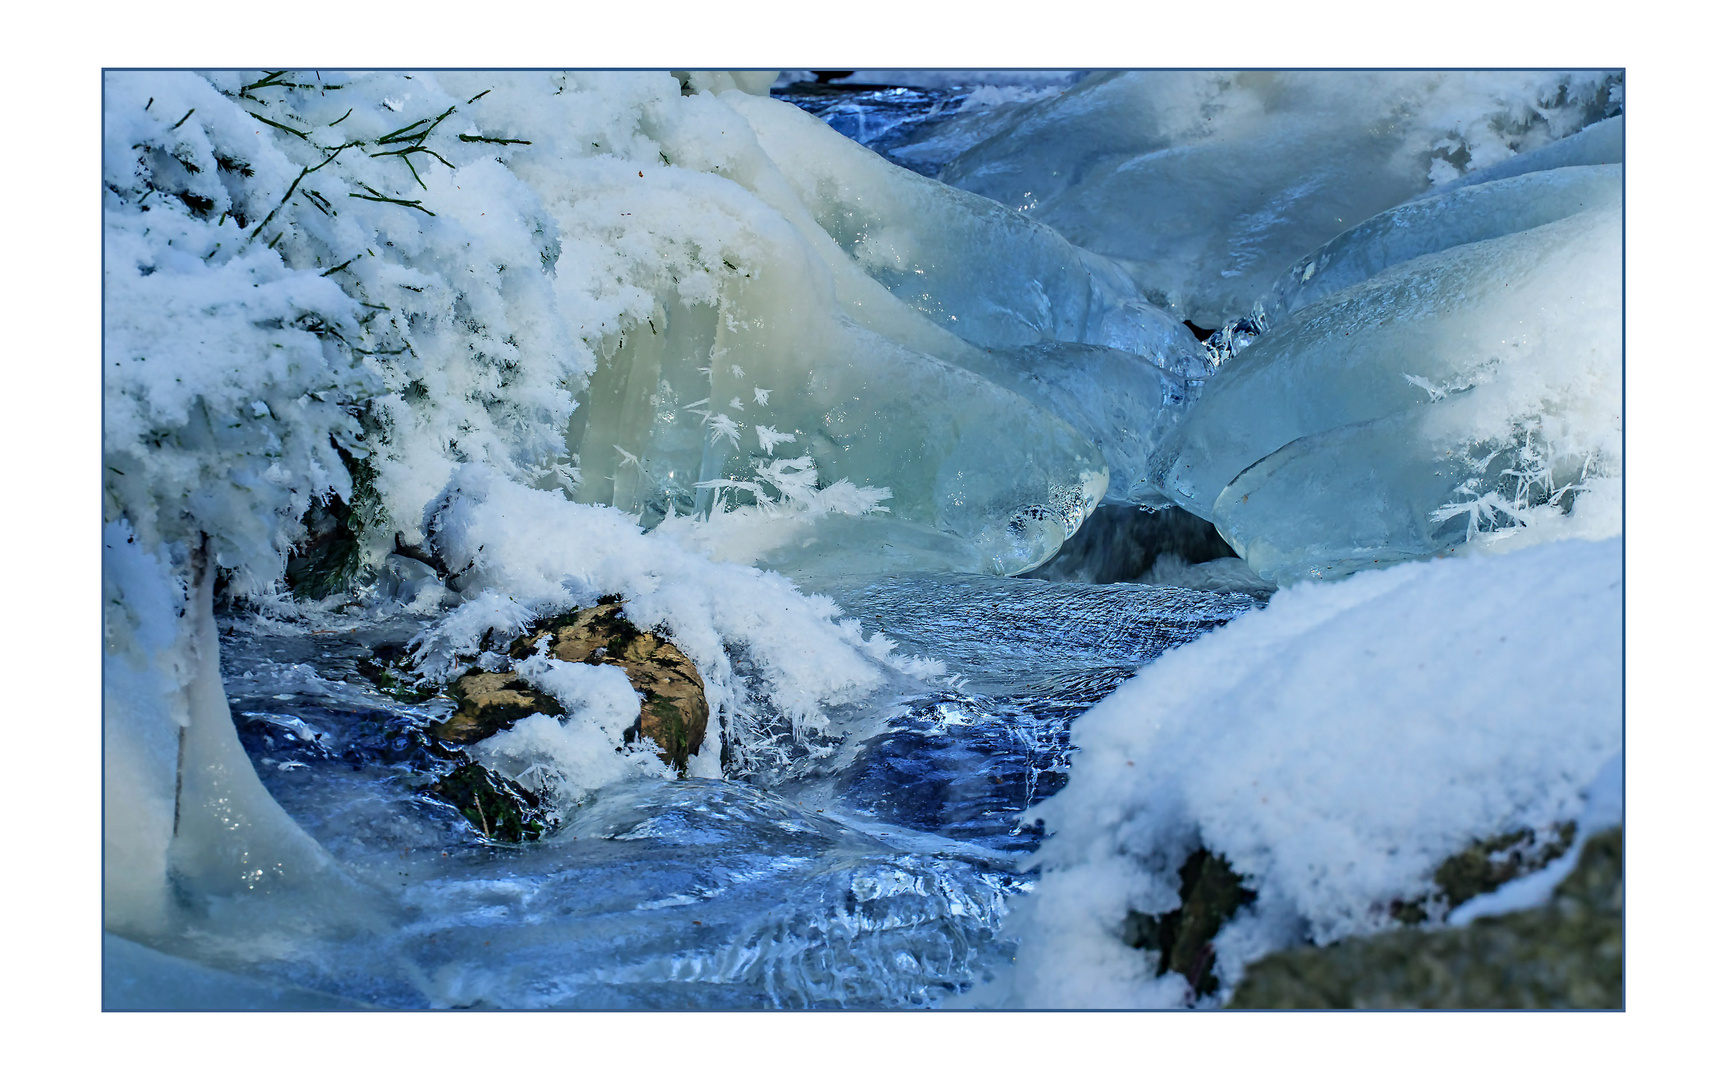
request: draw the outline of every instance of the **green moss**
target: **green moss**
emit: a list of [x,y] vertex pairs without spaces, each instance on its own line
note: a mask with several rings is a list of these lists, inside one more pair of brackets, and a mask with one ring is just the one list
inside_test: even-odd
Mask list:
[[1570,847],[1577,826],[1568,822],[1538,830],[1526,828],[1476,841],[1442,862],[1432,876],[1432,886],[1417,898],[1394,900],[1389,906],[1389,913],[1398,923],[1407,926],[1438,923],[1452,909],[1475,896],[1495,890],[1552,862]]
[[469,763],[443,777],[428,789],[431,794],[453,805],[473,827],[488,839],[516,843],[537,839],[555,823],[543,810],[538,797],[507,778],[480,765]]
[[1222,926],[1237,909],[1253,900],[1256,894],[1244,887],[1243,879],[1235,873],[1226,860],[1200,848],[1189,857],[1180,870],[1180,907],[1159,917],[1129,910],[1124,937],[1130,946],[1159,952],[1158,975],[1176,971],[1185,977],[1197,997],[1217,991],[1212,941]]
[[376,686],[384,694],[402,703],[417,704],[436,696],[439,692],[435,687],[425,688],[417,686],[411,671],[411,655],[401,645],[392,643],[374,647],[372,657],[359,659],[356,666],[359,672]]
[[1514,879],[1525,875],[1559,857],[1569,846],[1575,834],[1575,824],[1566,823],[1546,836],[1538,837],[1535,831],[1527,828],[1479,842],[1446,860],[1435,872],[1434,880],[1441,890],[1449,907],[1454,907],[1473,897],[1493,890]]
[[1576,867],[1542,908],[1479,919],[1467,926],[1432,930],[1403,929],[1320,948],[1307,947],[1274,954],[1251,965],[1231,1000],[1230,1007],[1315,1009],[1494,1008],[1623,1008],[1623,832],[1618,827],[1590,838]]
[[[689,726],[684,715],[675,701],[658,695],[643,695],[647,698],[642,709],[657,721],[654,736],[680,773],[684,773],[689,755],[700,747],[691,745]],[[639,732],[640,723],[631,732]]]
[[295,597],[319,600],[350,587],[365,565],[365,539],[384,522],[385,514],[376,489],[376,471],[368,458],[357,458],[339,446],[335,447],[350,475],[352,502],[331,494],[326,502],[313,502],[301,520],[307,536],[289,556],[285,580]]

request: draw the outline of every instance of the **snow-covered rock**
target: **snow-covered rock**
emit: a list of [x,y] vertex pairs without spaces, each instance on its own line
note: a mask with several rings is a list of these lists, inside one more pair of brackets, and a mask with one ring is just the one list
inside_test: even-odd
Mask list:
[[1074,723],[1075,761],[1067,787],[1031,811],[1052,833],[1036,857],[1044,869],[1036,890],[1016,904],[1006,931],[1021,938],[1016,963],[969,998],[972,1003],[1032,1007],[1168,1007],[1189,1000],[1187,981],[1177,973],[1155,977],[1155,957],[1124,942],[1128,911],[1157,915],[1178,906],[1178,869],[1201,847],[1228,861],[1258,897],[1225,925],[1214,946],[1226,989],[1253,958],[1306,941],[1321,944],[1394,926],[1391,903],[1421,893],[1442,861],[1475,839],[1579,819],[1596,778],[1622,748],[1623,543],[1558,542],[1500,557],[1480,556],[1403,565],[1334,583],[1307,583],[1279,591],[1266,607],[1163,656]]

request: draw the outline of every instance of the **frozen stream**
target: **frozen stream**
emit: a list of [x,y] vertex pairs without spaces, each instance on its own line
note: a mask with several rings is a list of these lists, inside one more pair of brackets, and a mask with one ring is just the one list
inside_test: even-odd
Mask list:
[[[1012,957],[1013,943],[996,937],[1009,895],[1036,887],[1023,861],[1043,837],[1042,823],[1021,814],[1067,782],[1070,722],[1165,649],[1198,636],[1252,605],[1248,597],[1135,584],[1105,585],[952,576],[858,580],[824,586],[850,617],[901,642],[901,652],[943,660],[951,676],[945,684],[883,693],[832,718],[847,737],[813,768],[716,780],[627,780],[598,792],[540,842],[516,845],[487,841],[448,804],[418,793],[461,758],[424,734],[455,707],[443,695],[412,704],[381,693],[362,669],[421,630],[426,621],[376,610],[339,629],[308,630],[231,614],[222,631],[222,673],[241,741],[270,794],[331,854],[354,888],[328,905],[345,913],[318,925],[294,910],[276,917],[257,904],[189,912],[185,930],[155,942],[168,957],[113,938],[107,956],[110,1005],[127,1006],[127,986],[138,986],[146,1007],[630,1008],[915,1007],[934,1005]],[[923,122],[955,112],[966,90],[805,90],[801,104],[868,146],[910,145]],[[901,163],[931,173],[950,150],[935,145]]]
[[[1583,788],[1621,750],[1623,72],[109,72],[103,77],[103,695],[104,1006],[118,1009],[1175,1007],[1226,1001],[1245,966],[1269,951],[1441,918],[1434,868],[1476,843],[1578,820]],[[682,779],[640,740],[640,703],[626,676],[512,645],[528,627],[615,598],[704,682],[700,710],[672,718],[648,699]],[[1201,934],[1221,997],[1163,933],[1197,888],[1184,871],[1197,845],[1250,883],[1256,899]],[[457,704],[438,690],[474,667],[526,681],[534,707],[511,729],[462,748],[432,735]],[[521,844],[495,805],[447,780],[471,760],[540,793],[545,831]],[[1157,949],[1123,930],[1132,913],[1160,920]],[[1266,612],[1165,657],[1288,587]]]
[[415,793],[448,765],[422,731],[453,707],[444,697],[407,705],[380,693],[359,671],[376,646],[402,642],[419,625],[409,618],[314,634],[232,620],[223,635],[224,676],[243,743],[271,793],[359,886],[367,916],[360,925],[266,932],[237,911],[229,931],[219,911],[164,949],[280,986],[386,1007],[618,1008],[913,1007],[934,1004],[1011,956],[1012,944],[995,937],[1008,895],[1035,886],[1018,864],[1042,834],[1019,813],[1066,781],[1068,723],[1160,651],[1201,634],[1251,605],[1245,598],[1160,586],[1075,584],[955,577],[877,580],[834,591],[847,613],[897,637],[907,650],[945,660],[959,685],[877,701],[846,722],[854,737],[829,763],[795,782],[635,779],[604,790],[541,842],[513,846],[485,840],[449,806]]

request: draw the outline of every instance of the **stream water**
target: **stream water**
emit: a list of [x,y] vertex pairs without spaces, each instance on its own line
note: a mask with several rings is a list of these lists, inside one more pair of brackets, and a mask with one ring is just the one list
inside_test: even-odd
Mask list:
[[267,1006],[290,987],[307,1003],[416,1008],[603,1008],[918,1007],[934,1005],[1011,958],[1013,943],[997,935],[1009,896],[1036,886],[1023,861],[1043,833],[1022,811],[1065,783],[1070,721],[1161,651],[1197,636],[1253,605],[1246,597],[1148,585],[1099,585],[969,577],[873,580],[832,591],[849,615],[898,639],[906,651],[942,659],[956,679],[922,693],[886,695],[845,720],[852,738],[826,765],[784,782],[761,778],[624,781],[603,790],[537,843],[490,842],[449,806],[420,790],[451,763],[424,731],[454,707],[443,695],[409,704],[382,693],[362,672],[377,650],[404,642],[421,624],[410,617],[358,620],[350,630],[310,631],[231,615],[222,635],[224,677],[241,740],[271,794],[327,850],[361,895],[365,917],[352,925],[269,931],[208,916],[169,951],[254,980],[251,993]]
[[[323,924],[258,922],[258,912],[201,912],[193,928],[161,944],[167,956],[115,939],[107,957],[109,1006],[480,1008],[596,1008],[923,1007],[937,1004],[1011,959],[1014,944],[997,934],[1010,896],[1037,886],[1026,860],[1044,833],[1024,812],[1066,783],[1071,721],[1164,650],[1198,636],[1254,605],[1250,597],[1167,586],[939,576],[858,581],[828,589],[849,617],[900,642],[903,652],[943,660],[952,678],[931,688],[883,695],[837,719],[847,736],[831,757],[789,779],[762,774],[725,779],[630,780],[602,790],[536,843],[494,843],[425,789],[453,760],[425,731],[455,708],[443,694],[415,702],[385,693],[367,675],[368,665],[406,643],[427,620],[374,609],[340,629],[309,629],[232,611],[223,619],[222,672],[241,741],[269,792],[330,854],[351,891],[339,904],[361,914]],[[783,95],[882,153],[964,102],[963,90],[805,88]]]

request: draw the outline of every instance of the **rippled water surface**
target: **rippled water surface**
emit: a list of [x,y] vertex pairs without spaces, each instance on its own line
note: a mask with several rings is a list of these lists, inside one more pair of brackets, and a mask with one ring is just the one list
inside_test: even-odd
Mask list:
[[450,806],[420,793],[453,759],[424,730],[454,708],[442,695],[414,704],[382,694],[361,671],[377,652],[405,641],[420,625],[404,617],[349,631],[307,633],[232,617],[223,635],[224,673],[242,742],[269,790],[358,886],[360,917],[347,925],[260,933],[202,928],[170,950],[296,992],[385,1007],[602,1008],[922,1007],[935,1004],[1011,957],[1013,943],[996,936],[1010,895],[1036,885],[1021,864],[1042,834],[1021,812],[1065,782],[1070,721],[1162,650],[1192,638],[1252,605],[1244,598],[1170,588],[954,577],[880,580],[831,590],[848,615],[899,640],[906,651],[944,660],[954,678],[921,692],[885,697],[846,721],[856,736],[828,767],[783,784],[744,779],[632,780],[603,790],[539,842],[514,845],[487,841]]
[[[417,633],[424,621],[397,615],[339,631],[306,631],[232,614],[223,631],[223,672],[241,741],[269,792],[334,858],[348,884],[325,921],[214,911],[158,953],[114,938],[104,957],[110,1005],[157,1007],[623,1008],[922,1007],[935,1004],[1011,959],[1013,944],[997,935],[1009,897],[1036,884],[1023,862],[1042,836],[1041,823],[1021,815],[1066,782],[1071,721],[1165,649],[1192,639],[1252,606],[1247,597],[1141,585],[1092,585],[970,576],[861,581],[826,589],[867,632],[884,631],[907,653],[943,660],[952,678],[917,692],[887,695],[835,720],[852,734],[822,766],[791,781],[766,776],[621,782],[574,809],[540,842],[493,843],[423,789],[460,759],[425,732],[455,708],[446,696],[402,701],[379,690],[365,671]],[[939,170],[940,156],[894,157],[964,104],[964,90],[803,86],[777,92],[854,138],[927,175]]]

